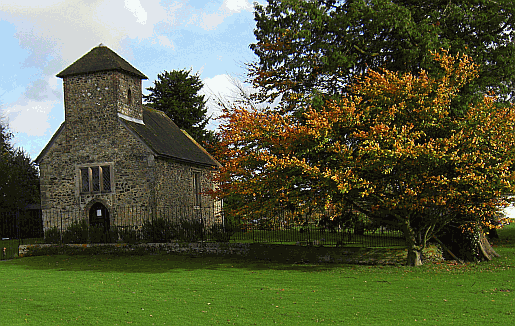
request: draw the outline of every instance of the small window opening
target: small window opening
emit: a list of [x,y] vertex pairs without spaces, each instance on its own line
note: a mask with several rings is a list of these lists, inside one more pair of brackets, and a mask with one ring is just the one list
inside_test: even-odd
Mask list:
[[195,202],[195,207],[200,207],[201,205],[201,190],[200,173],[193,173],[193,177]]
[[102,186],[104,192],[110,192],[111,190],[111,180],[110,167],[108,166],[102,166],[101,169],[103,175],[103,179]]
[[81,192],[88,192],[90,191],[89,174],[89,168],[82,168],[80,169],[81,179],[81,183],[82,187],[81,188]]
[[127,102],[130,106],[132,103],[132,97],[131,90],[129,87],[127,94]]
[[100,168],[98,167],[91,167],[92,177],[92,190],[93,192],[97,192],[100,191]]

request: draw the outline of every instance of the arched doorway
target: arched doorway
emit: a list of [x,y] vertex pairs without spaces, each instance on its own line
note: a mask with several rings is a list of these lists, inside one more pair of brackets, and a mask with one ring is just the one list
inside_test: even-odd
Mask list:
[[109,242],[109,235],[110,223],[109,212],[107,208],[100,202],[95,202],[91,207],[89,211],[89,221],[91,230],[90,237],[93,242]]

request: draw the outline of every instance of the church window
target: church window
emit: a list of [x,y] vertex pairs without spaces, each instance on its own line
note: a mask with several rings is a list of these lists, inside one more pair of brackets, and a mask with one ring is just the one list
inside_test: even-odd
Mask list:
[[112,165],[92,165],[92,166],[79,167],[80,178],[79,176],[80,184],[80,193],[104,193],[112,191]]

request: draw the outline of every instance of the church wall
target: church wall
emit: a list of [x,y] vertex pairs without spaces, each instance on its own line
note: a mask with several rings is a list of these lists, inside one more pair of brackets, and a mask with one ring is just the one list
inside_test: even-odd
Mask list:
[[142,92],[141,79],[130,74],[118,71],[105,71],[63,77],[65,108],[65,121],[64,126],[47,147],[45,152],[39,159],[41,191],[41,203],[45,230],[55,226],[65,230],[74,220],[81,219],[89,220],[89,213],[95,203],[100,203],[107,208],[111,226],[142,225],[143,219],[155,216],[155,207],[184,207],[189,210],[216,206],[219,217],[220,205],[204,192],[199,196],[194,195],[197,188],[205,192],[212,186],[211,175],[214,168],[193,165],[159,157],[137,136],[124,125],[128,120],[136,123],[143,122]]
[[179,207],[182,216],[198,217],[198,214],[203,214],[204,222],[213,223],[215,214],[219,218],[221,208],[219,201],[215,201],[209,193],[213,190],[213,167],[209,167],[197,165],[186,164],[169,159],[160,158],[156,160],[156,202],[158,206],[165,207]]
[[[153,202],[153,192],[152,187],[154,166],[152,162],[153,152],[121,125],[118,115],[118,110],[122,110],[123,114],[142,119],[141,96],[141,79],[114,71],[75,76],[65,77],[63,82],[65,95],[65,126],[39,164],[41,173],[42,210],[55,220],[57,215],[56,211],[67,211],[87,217],[86,206],[93,201],[100,201],[109,207],[112,220],[116,218],[117,207],[138,206],[150,206]],[[105,191],[81,192],[81,168],[95,168],[100,166],[108,166],[111,174],[112,189]],[[133,97],[140,97],[139,102],[134,99],[130,101],[123,97],[129,87],[135,91],[131,92]],[[56,224],[58,221],[47,221],[47,224]]]
[[143,120],[142,101],[142,91],[141,80],[137,77],[131,75],[123,74],[118,73],[118,92],[119,96],[117,98],[117,111],[122,114],[138,120]]

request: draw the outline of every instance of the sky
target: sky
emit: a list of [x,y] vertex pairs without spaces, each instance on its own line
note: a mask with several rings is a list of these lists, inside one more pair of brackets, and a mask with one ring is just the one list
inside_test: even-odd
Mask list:
[[[196,0],[191,1],[155,0],[0,0],[0,33],[3,46],[0,64],[0,114],[7,123],[14,136],[12,142],[15,147],[21,147],[33,160],[37,157],[64,120],[64,110],[62,80],[55,75],[101,43],[113,50],[150,79],[143,81],[144,94],[148,93],[145,88],[152,86],[159,73],[172,70],[191,69],[192,73],[198,73],[204,84],[203,92],[208,98],[208,114],[216,116],[219,111],[213,99],[216,95],[224,97],[235,93],[232,79],[245,80],[245,64],[257,59],[248,46],[255,43],[253,5],[249,0]],[[216,128],[216,121],[210,125],[211,130]]]

